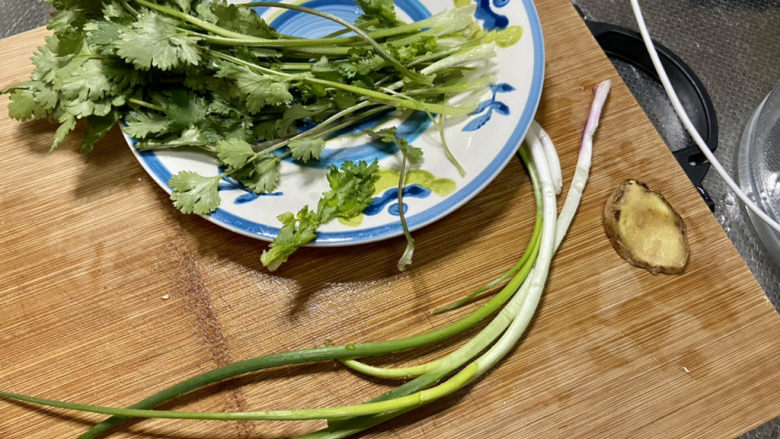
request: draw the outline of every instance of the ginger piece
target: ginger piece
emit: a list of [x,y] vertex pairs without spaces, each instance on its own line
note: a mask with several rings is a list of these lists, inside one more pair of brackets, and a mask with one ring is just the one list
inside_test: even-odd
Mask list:
[[605,231],[617,253],[630,264],[647,270],[654,274],[662,273],[673,274],[682,273],[687,265],[689,257],[689,248],[685,224],[682,218],[661,194],[648,188],[645,184],[633,179],[629,179],[620,184],[605,205],[603,216],[603,224]]

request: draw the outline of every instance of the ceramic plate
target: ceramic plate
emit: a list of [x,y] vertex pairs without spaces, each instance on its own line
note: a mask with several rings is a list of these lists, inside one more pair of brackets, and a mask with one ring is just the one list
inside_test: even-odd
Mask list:
[[[487,30],[518,26],[522,27],[522,38],[511,47],[498,48],[492,72],[497,80],[480,98],[479,110],[466,117],[446,119],[445,134],[452,153],[467,171],[462,177],[444,154],[437,129],[433,127],[427,115],[416,112],[406,113],[390,121],[410,143],[424,149],[424,160],[411,169],[405,190],[403,202],[409,228],[414,230],[438,220],[467,202],[490,183],[512,158],[534,116],[541,94],[544,72],[544,48],[539,20],[532,0],[475,0],[478,4],[474,18]],[[225,179],[220,186],[221,205],[219,209],[205,218],[227,229],[255,238],[272,241],[279,229],[278,215],[287,211],[297,212],[304,205],[315,206],[322,193],[328,190],[324,175],[330,166],[348,160],[379,160],[382,174],[373,203],[360,218],[349,222],[334,221],[321,227],[313,246],[344,245],[373,242],[402,234],[396,188],[400,153],[361,136],[343,136],[330,143],[318,164],[301,165],[294,162],[282,162],[280,185],[275,192],[259,196],[244,189],[234,181]],[[139,152],[132,148],[133,139],[125,137],[142,165],[162,188],[169,192],[168,179],[179,171],[190,170],[203,175],[217,175],[217,162],[208,156],[194,152],[176,151]],[[258,8],[258,12],[280,32],[309,37],[318,37],[340,29],[338,24],[292,11]],[[397,15],[403,20],[420,20],[465,1],[425,0],[396,0]],[[295,3],[327,11],[353,21],[361,12],[352,0],[313,0]]]

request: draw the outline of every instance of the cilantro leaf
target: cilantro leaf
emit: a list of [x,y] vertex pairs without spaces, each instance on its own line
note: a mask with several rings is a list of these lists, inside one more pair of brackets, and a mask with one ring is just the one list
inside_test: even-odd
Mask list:
[[363,132],[373,137],[377,140],[381,142],[388,143],[396,143],[397,140],[396,135],[396,127],[391,127],[378,130],[365,129]]
[[31,84],[33,94],[33,98],[44,112],[38,114],[47,114],[55,109],[60,100],[59,95],[52,87],[47,84],[37,83]]
[[32,61],[36,68],[31,77],[35,81],[39,81],[49,83],[53,81],[56,72],[59,68],[62,60],[56,54],[49,45],[56,45],[56,37],[51,36],[47,38],[47,44],[38,48],[37,52],[32,56]]
[[321,223],[325,223],[335,218],[351,218],[360,214],[373,200],[374,186],[377,176],[378,164],[375,159],[370,165],[363,160],[356,164],[348,160],[342,164],[341,169],[333,165],[327,175],[328,181],[331,191],[324,193],[318,204],[318,213]]
[[337,65],[338,72],[346,79],[352,79],[358,76],[362,77],[372,72],[379,70],[387,64],[385,59],[371,51],[353,49],[350,58],[350,62],[342,62]]
[[192,146],[204,146],[204,138],[203,134],[197,126],[191,126],[178,133],[176,133],[162,137],[146,140],[135,144],[135,148],[140,151],[156,150]]
[[252,123],[250,118],[238,115],[231,115],[234,117],[221,117],[213,114],[208,117],[204,118],[197,126],[200,131],[204,141],[206,144],[213,145],[223,140],[232,138],[241,139],[249,143],[255,142]]
[[171,196],[174,206],[183,213],[208,214],[214,212],[218,208],[221,201],[218,192],[219,176],[213,177],[205,177],[190,171],[182,171],[170,178],[168,184],[172,190]]
[[242,168],[251,160],[255,157],[255,153],[250,144],[241,139],[233,138],[220,141],[216,145],[217,156],[220,162],[235,170]]
[[279,78],[262,74],[243,66],[239,66],[231,63],[227,63],[222,66],[217,74],[218,76],[232,79],[237,89],[238,95],[245,100],[247,110],[251,113],[256,113],[263,109],[267,104],[273,106],[278,105],[289,104],[293,101],[293,97],[289,90],[290,86],[289,82]]
[[173,0],[172,2],[181,9],[185,13],[190,11],[191,7],[192,0]]
[[325,146],[325,139],[321,138],[303,139],[299,139],[291,140],[288,145],[294,159],[305,163],[312,159],[319,160],[320,157]]
[[294,119],[288,119],[282,118],[274,121],[274,128],[276,132],[276,137],[283,138],[289,137],[299,133]]
[[167,132],[171,126],[171,121],[165,115],[155,112],[150,112],[134,110],[128,113],[124,120],[125,124],[123,130],[132,137],[139,139],[143,139],[156,134]]
[[35,100],[32,89],[17,89],[10,93],[10,102],[8,106],[9,116],[15,120],[24,121],[29,119],[42,117],[46,112]]
[[342,91],[333,91],[332,94],[333,101],[339,109],[345,109],[353,106],[358,103],[358,98],[353,94],[348,92]]
[[[265,38],[277,38],[279,34],[265,22],[257,13],[253,8],[243,8],[227,3],[223,0],[213,0],[206,3],[202,3],[196,7],[198,13],[206,19],[217,20],[214,22],[224,29],[256,37]],[[208,8],[200,5],[207,4]],[[206,9],[209,9],[209,13],[206,13]]]
[[200,39],[177,29],[171,21],[157,13],[145,11],[139,14],[136,22],[128,27],[123,27],[119,34],[119,38],[115,43],[117,55],[132,63],[137,67],[143,70],[148,70],[153,67],[165,71],[185,65],[197,65],[201,58],[201,50],[198,45]]
[[207,112],[211,114],[214,114],[222,116],[234,116],[242,114],[237,108],[224,98],[220,96],[214,96],[212,100],[208,105]]
[[102,10],[103,18],[109,19],[128,16],[128,11],[118,2],[114,0],[104,1]]
[[263,121],[254,125],[254,126],[252,131],[258,141],[265,141],[275,139],[279,137],[277,128],[276,121]]
[[211,10],[214,6],[219,0],[214,1],[206,2],[200,2],[195,6],[195,11],[198,17],[207,22],[215,24],[218,22],[219,18]]
[[[382,23],[386,25],[394,25],[398,23],[395,12],[395,5],[393,0],[356,0],[356,2],[364,12],[366,17],[378,19]],[[366,20],[366,18],[361,19]]]
[[172,127],[179,129],[197,124],[207,115],[208,109],[205,99],[186,89],[175,89],[164,94],[155,95],[154,101],[164,108],[167,115],[171,122]]
[[247,90],[247,103],[250,112],[259,112],[265,105],[276,105],[289,104],[293,98],[289,90],[289,83],[282,81],[278,81],[272,78],[267,77],[257,78],[257,80],[254,84],[254,88]]
[[296,215],[290,212],[282,214],[278,218],[282,226],[277,236],[261,256],[261,263],[271,271],[278,269],[298,248],[310,242],[316,238],[316,229],[321,225],[335,218],[349,218],[359,215],[373,201],[374,183],[377,177],[378,165],[376,160],[370,165],[363,161],[356,164],[350,161],[344,162],[340,168],[332,166],[327,176],[331,190],[323,194],[319,202],[317,211],[311,211],[308,206],[304,206]]
[[82,7],[69,7],[55,10],[52,14],[46,27],[53,31],[56,38],[56,46],[56,53],[60,56],[74,54],[80,51],[83,45],[83,39],[84,35],[83,28],[84,24],[88,21],[87,10]]
[[111,93],[115,87],[110,77],[105,70],[105,66],[101,59],[87,59],[79,63],[75,68],[57,76],[55,80],[55,84],[59,89],[66,100],[97,100]]
[[291,120],[299,120],[314,117],[319,115],[331,107],[330,103],[325,100],[319,100],[306,105],[298,104],[294,104],[286,108],[281,118]]
[[124,105],[130,84],[124,79],[117,79],[123,83],[115,83],[115,78],[124,76],[125,70],[118,64],[108,58],[98,58],[86,51],[71,57],[53,76],[51,87],[56,93],[42,89],[35,97],[42,105],[48,108],[52,108],[59,103],[58,109],[69,113],[78,119],[92,115],[101,116],[107,115],[114,106]]
[[423,152],[421,148],[416,147],[409,145],[407,140],[402,137],[398,137],[396,133],[396,127],[391,127],[376,131],[368,129],[364,130],[365,133],[370,135],[380,142],[396,144],[408,160],[412,162],[418,162],[422,160],[423,156]]
[[120,24],[112,21],[102,20],[95,22],[91,22],[85,25],[85,30],[87,33],[86,40],[90,46],[98,49],[99,53],[106,55],[111,55],[114,51],[114,42],[118,40],[122,28]]
[[283,225],[273,242],[269,245],[268,249],[264,250],[261,256],[261,261],[266,268],[270,271],[276,270],[300,247],[310,242],[316,238],[316,230],[319,225],[318,217],[317,213],[309,210],[308,206],[304,206],[295,216],[290,211],[279,216],[278,219]]
[[96,143],[109,132],[114,125],[119,121],[119,114],[116,112],[111,112],[104,116],[89,116],[87,119],[87,129],[84,135],[81,149],[82,153],[88,153],[92,151]]
[[404,153],[407,159],[411,162],[416,163],[421,161],[423,157],[423,151],[421,148],[412,146],[405,141],[404,141],[401,149]]
[[103,99],[95,101],[83,99],[76,99],[71,101],[66,101],[62,103],[62,108],[67,112],[77,118],[83,118],[91,115],[100,116],[105,116],[112,110],[112,99]]
[[265,155],[257,158],[244,168],[237,176],[240,182],[249,189],[256,193],[268,193],[274,190],[278,185],[280,180],[279,161],[275,156]]
[[77,121],[73,115],[69,114],[63,114],[59,119],[60,125],[55,132],[54,139],[50,150],[55,150],[59,145],[72,130],[75,129]]
[[404,41],[404,44],[400,45],[396,44],[390,44],[388,50],[399,62],[406,64],[422,56],[431,52],[435,52],[438,44],[435,37],[428,36],[418,38],[411,42]]

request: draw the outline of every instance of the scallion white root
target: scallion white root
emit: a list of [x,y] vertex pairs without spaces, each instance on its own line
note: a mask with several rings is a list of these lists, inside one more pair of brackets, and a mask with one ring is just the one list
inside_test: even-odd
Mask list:
[[611,88],[611,81],[607,80],[596,85],[594,89],[594,97],[590,112],[583,132],[576,169],[560,215],[558,221],[566,225],[557,228],[555,244],[556,248],[560,245],[577,210],[586,183],[588,179],[592,160],[593,137],[598,126],[604,104]]
[[545,155],[546,159],[554,186],[556,195],[560,194],[563,186],[562,173],[560,163],[557,152],[551,138],[539,123],[534,120],[531,124],[526,135],[526,142],[539,142]]

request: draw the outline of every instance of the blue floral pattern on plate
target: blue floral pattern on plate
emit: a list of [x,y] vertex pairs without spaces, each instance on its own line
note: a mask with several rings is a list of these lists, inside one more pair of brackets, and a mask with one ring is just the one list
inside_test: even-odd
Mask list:
[[[392,203],[388,209],[388,213],[396,216],[400,216],[400,212],[399,203],[393,202],[398,200],[398,188],[389,188],[381,196],[373,198],[373,202],[368,206],[364,212],[365,215],[372,216],[381,213],[385,206]],[[403,197],[426,198],[433,192],[429,189],[417,184],[411,184],[403,188]],[[404,213],[407,212],[408,206],[403,202]]]
[[507,116],[511,113],[509,106],[503,102],[498,101],[496,97],[498,93],[508,93],[514,91],[514,87],[507,83],[501,83],[491,86],[492,95],[491,99],[481,103],[478,108],[473,114],[479,114],[479,116],[473,119],[463,127],[462,131],[470,132],[475,131],[483,127],[491,118],[494,111],[502,115]]
[[262,196],[283,196],[283,192],[275,192],[258,194],[250,190],[238,181],[229,177],[223,177],[217,189],[221,191],[226,190],[240,190],[244,192],[243,194],[239,196],[234,200],[234,204],[244,204],[255,200]]
[[[483,20],[483,28],[487,30],[505,29],[509,23],[509,19],[505,16],[494,12],[491,7],[491,0],[477,0],[477,9],[474,17],[479,20]],[[492,5],[497,8],[501,8],[509,4],[510,0],[492,0]]]

